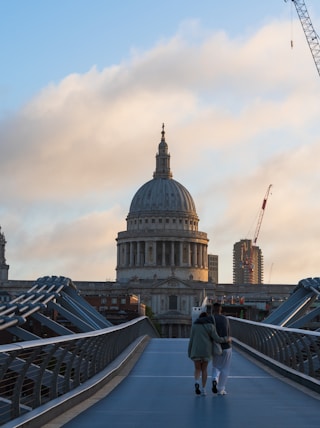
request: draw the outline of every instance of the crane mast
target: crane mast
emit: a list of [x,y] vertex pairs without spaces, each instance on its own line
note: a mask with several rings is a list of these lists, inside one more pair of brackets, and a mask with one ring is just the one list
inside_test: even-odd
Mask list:
[[270,184],[268,188],[265,196],[263,200],[262,205],[259,216],[255,232],[253,241],[253,245],[255,245],[257,241],[261,226],[264,214],[265,209],[270,191],[272,186],[272,184]]
[[271,190],[272,185],[271,183],[268,187],[267,191],[263,200],[255,232],[253,240],[245,240],[241,246],[241,261],[240,266],[244,271],[244,281],[253,284],[254,276],[255,264],[255,260],[256,244],[259,234],[264,214],[268,198]]
[[[319,75],[320,77],[320,44],[319,37],[314,29],[313,25],[311,20],[304,0],[291,0],[294,4],[304,32],[307,41],[314,61]],[[285,0],[286,2],[289,0]]]

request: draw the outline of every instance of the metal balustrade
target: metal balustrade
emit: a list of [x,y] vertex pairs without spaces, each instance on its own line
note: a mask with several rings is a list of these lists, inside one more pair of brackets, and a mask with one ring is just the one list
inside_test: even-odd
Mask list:
[[229,317],[233,337],[242,343],[281,364],[304,375],[314,379],[315,389],[320,393],[320,332],[315,332],[306,330],[290,328],[244,320],[236,318]]
[[35,340],[0,346],[0,424],[2,425],[56,398],[61,396],[78,387],[103,370],[132,343],[138,338],[143,336],[158,337],[158,334],[148,317],[140,317],[127,323],[85,333],[73,334],[45,339]]

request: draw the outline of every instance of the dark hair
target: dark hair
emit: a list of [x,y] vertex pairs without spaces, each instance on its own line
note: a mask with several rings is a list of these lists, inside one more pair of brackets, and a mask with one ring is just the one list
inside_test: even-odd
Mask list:
[[222,305],[218,302],[215,302],[213,305],[214,308],[220,308],[221,306]]
[[207,312],[202,312],[199,316],[199,318],[207,317],[208,316]]

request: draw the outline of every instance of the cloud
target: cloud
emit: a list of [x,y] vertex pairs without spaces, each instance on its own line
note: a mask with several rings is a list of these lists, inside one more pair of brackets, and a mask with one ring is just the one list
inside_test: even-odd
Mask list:
[[[116,266],[115,250],[116,246],[116,230],[122,230],[124,226],[123,213],[119,206],[107,212],[97,212],[93,211],[89,214],[67,221],[59,221],[53,224],[46,224],[38,231],[33,230],[32,233],[20,231],[13,236],[13,242],[8,244],[9,254],[17,260],[23,260],[23,264],[13,267],[21,279],[34,279],[44,275],[59,275],[68,276],[75,280],[91,279],[96,280],[115,279],[114,271]],[[90,278],[87,277],[90,271]],[[22,276],[27,274],[27,278]]]
[[287,44],[288,23],[274,22],[267,24],[256,33],[233,39],[223,32],[207,33],[192,22],[184,24],[172,39],[163,40],[147,52],[135,52],[122,63],[100,70],[93,66],[87,73],[67,75],[59,84],[50,83],[22,109],[0,123],[1,156],[0,161],[1,187],[1,225],[7,239],[7,256],[11,279],[32,279],[45,274],[66,275],[75,280],[102,280],[115,277],[117,233],[126,227],[125,220],[133,195],[143,183],[152,178],[162,122],[166,122],[166,132],[174,178],[186,186],[194,198],[200,219],[200,229],[208,233],[210,240],[209,251],[220,255],[220,282],[232,282],[232,245],[247,235],[269,184],[274,185],[259,237],[266,263],[266,273],[272,264],[272,282],[295,283],[304,276],[316,276],[319,263],[317,256],[319,205],[316,194],[319,184],[317,161],[320,155],[319,126],[319,85],[310,54],[305,45],[298,45],[293,54]]

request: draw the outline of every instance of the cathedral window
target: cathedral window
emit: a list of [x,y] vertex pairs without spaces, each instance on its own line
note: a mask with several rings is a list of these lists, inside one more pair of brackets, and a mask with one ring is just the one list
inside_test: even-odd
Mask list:
[[173,295],[169,296],[169,310],[177,310],[177,296]]

